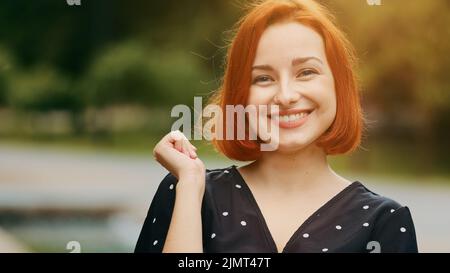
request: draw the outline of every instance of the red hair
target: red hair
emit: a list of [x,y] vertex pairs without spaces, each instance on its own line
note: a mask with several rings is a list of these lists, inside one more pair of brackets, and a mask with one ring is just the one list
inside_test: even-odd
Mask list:
[[[363,121],[356,76],[353,70],[356,60],[352,45],[334,23],[334,18],[325,7],[311,0],[269,0],[267,1],[258,1],[238,23],[236,32],[227,53],[226,66],[222,86],[211,99],[210,103],[219,105],[225,114],[226,105],[246,105],[251,85],[251,69],[254,61],[259,40],[266,28],[273,24],[281,22],[298,22],[315,30],[323,38],[327,60],[334,77],[337,107],[335,120],[325,133],[316,140],[316,145],[323,148],[327,154],[339,154],[352,152],[358,147],[361,141]],[[223,140],[213,139],[212,143],[217,150],[229,158],[244,161],[257,160],[261,155],[259,140],[248,140],[248,128],[245,140]],[[223,115],[223,128],[227,128],[225,116]],[[234,123],[234,132],[236,132],[236,123]]]

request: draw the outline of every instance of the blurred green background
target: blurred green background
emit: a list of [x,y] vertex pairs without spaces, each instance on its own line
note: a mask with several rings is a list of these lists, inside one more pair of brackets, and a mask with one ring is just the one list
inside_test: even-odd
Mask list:
[[[63,149],[68,152],[99,153],[150,157],[153,146],[170,128],[175,119],[170,117],[170,109],[177,104],[193,105],[193,96],[207,96],[219,86],[223,69],[223,61],[230,29],[242,13],[242,1],[205,0],[185,1],[108,0],[82,1],[80,6],[70,6],[63,0],[26,1],[22,0],[2,0],[0,4],[0,145],[9,149]],[[450,2],[446,0],[422,1],[382,0],[382,6],[371,6],[364,0],[323,1],[336,14],[337,20],[357,49],[364,110],[369,121],[362,148],[351,156],[341,156],[330,158],[337,171],[403,179],[421,183],[435,180],[450,185],[450,144],[450,57]],[[193,141],[200,149],[200,156],[210,161],[227,162],[204,141]],[[10,178],[0,174],[0,185]],[[37,250],[52,250],[38,245]]]
[[[192,105],[194,95],[207,97],[220,83],[228,31],[242,13],[240,1],[199,0],[186,2],[174,1],[83,1],[82,6],[68,6],[66,1],[7,1],[0,2],[0,141],[77,146],[149,153],[154,142],[168,131],[174,119],[169,116],[171,107],[180,103]],[[450,76],[449,39],[450,29],[449,2],[444,0],[406,2],[401,0],[387,0],[380,6],[370,6],[363,0],[342,1],[324,1],[335,11],[338,22],[348,34],[358,51],[364,108],[370,124],[363,147],[368,150],[355,154],[352,162],[344,163],[364,171],[420,175],[424,174],[449,175]]]

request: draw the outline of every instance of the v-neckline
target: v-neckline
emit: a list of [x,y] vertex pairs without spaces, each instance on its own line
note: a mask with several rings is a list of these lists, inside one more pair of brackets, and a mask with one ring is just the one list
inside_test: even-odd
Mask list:
[[342,197],[346,193],[350,190],[354,188],[355,186],[360,185],[360,181],[354,181],[348,185],[331,198],[316,210],[309,216],[305,220],[290,237],[281,252],[279,252],[277,246],[270,230],[267,224],[266,220],[254,195],[252,191],[240,172],[238,170],[236,165],[231,165],[234,172],[242,184],[254,209],[257,214],[258,218],[263,229],[268,243],[273,252],[277,253],[285,253],[289,246],[293,244],[296,240],[300,234],[315,217],[313,217],[321,213],[326,209]]

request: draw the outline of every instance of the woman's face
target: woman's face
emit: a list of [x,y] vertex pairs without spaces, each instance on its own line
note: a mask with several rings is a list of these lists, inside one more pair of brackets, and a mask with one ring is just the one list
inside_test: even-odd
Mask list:
[[272,126],[279,120],[278,129],[279,133],[270,135],[272,141],[278,142],[278,151],[294,152],[311,144],[327,130],[333,122],[336,115],[336,99],[333,75],[327,62],[322,37],[312,29],[299,23],[291,22],[287,23],[280,23],[272,25],[265,30],[259,42],[252,70],[252,83],[247,105],[267,105],[269,109],[274,105],[279,106],[279,118],[276,113],[269,114],[268,118]]

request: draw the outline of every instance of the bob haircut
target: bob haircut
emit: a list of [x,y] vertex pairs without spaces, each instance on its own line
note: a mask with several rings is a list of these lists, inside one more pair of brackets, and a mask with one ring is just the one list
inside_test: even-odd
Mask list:
[[[217,91],[210,99],[209,103],[218,105],[225,114],[226,105],[242,105],[246,106],[251,85],[251,69],[254,61],[259,40],[266,28],[273,24],[287,22],[296,22],[309,27],[321,35],[323,40],[327,59],[334,78],[337,105],[336,116],[332,124],[315,142],[317,146],[322,147],[327,155],[350,153],[358,147],[361,141],[363,126],[363,116],[360,103],[359,91],[356,76],[353,70],[356,63],[355,53],[352,45],[334,23],[334,17],[325,7],[312,0],[267,0],[265,1],[258,1],[250,6],[249,12],[238,21],[235,32],[227,52],[225,71],[221,87]],[[220,140],[215,138],[211,141],[216,149],[229,158],[241,161],[248,161],[257,160],[261,155],[260,140],[249,140],[247,125],[245,140]],[[222,115],[223,128],[227,128],[225,115]],[[236,122],[234,122],[234,132],[236,133]],[[219,123],[216,121],[215,126]]]

